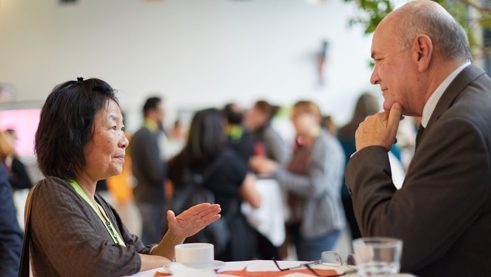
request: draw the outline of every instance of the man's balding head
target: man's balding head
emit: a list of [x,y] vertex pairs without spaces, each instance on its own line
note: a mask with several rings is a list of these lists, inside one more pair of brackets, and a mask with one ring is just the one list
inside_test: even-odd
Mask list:
[[416,37],[421,34],[429,36],[434,46],[435,53],[447,58],[461,62],[471,60],[471,55],[468,40],[465,31],[445,9],[436,2],[425,0],[412,1],[395,10],[385,18],[381,24],[386,24],[397,30],[396,34],[399,34],[399,42],[402,49],[407,49],[412,45]]
[[379,85],[384,97],[384,110],[390,110],[394,103],[399,103],[405,115],[421,115],[426,102],[442,81],[461,65],[470,60],[470,52],[468,42],[463,28],[436,2],[418,0],[410,2],[392,12],[384,18],[377,28],[373,36],[371,54],[374,61],[374,69],[370,79],[371,83]]

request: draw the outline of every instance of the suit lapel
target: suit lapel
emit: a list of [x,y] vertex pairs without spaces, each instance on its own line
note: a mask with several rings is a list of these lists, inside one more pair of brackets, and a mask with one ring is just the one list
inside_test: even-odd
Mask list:
[[483,70],[471,64],[462,70],[450,84],[447,88],[438,102],[433,113],[432,114],[428,123],[427,128],[431,128],[432,124],[440,118],[442,114],[452,106],[455,100],[466,87],[473,81],[485,73]]

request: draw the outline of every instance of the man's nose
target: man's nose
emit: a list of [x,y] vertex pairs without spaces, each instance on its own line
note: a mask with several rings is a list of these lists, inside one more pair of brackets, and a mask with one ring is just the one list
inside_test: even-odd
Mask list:
[[377,84],[379,84],[379,76],[378,76],[376,68],[374,68],[371,75],[370,79],[370,83],[374,85]]

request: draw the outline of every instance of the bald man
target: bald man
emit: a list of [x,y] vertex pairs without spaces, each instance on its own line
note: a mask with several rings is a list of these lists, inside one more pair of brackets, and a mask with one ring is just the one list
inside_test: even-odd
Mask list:
[[[366,118],[356,132],[356,152],[350,160],[346,172],[347,185],[352,195],[355,215],[363,236],[383,236],[396,237],[403,240],[402,271],[414,273],[420,276],[491,276],[491,79],[480,69],[470,63],[470,50],[464,30],[439,4],[429,1],[413,1],[395,10],[383,19],[375,31],[372,43],[371,54],[375,64],[370,82],[381,87],[384,98],[384,112]],[[423,116],[414,155],[401,190],[396,190],[392,182],[387,152],[394,142],[401,115]]]

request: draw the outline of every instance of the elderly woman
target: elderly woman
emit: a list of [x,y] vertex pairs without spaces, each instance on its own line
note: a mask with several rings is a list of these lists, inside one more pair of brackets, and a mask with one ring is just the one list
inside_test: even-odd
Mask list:
[[296,246],[297,253],[299,260],[311,260],[320,259],[321,252],[332,249],[345,223],[340,196],[340,190],[344,165],[344,154],[338,140],[320,127],[321,114],[319,107],[313,101],[299,101],[293,107],[291,119],[297,134],[296,145],[291,159],[284,167],[273,161],[263,157],[256,157],[251,160],[251,167],[263,174],[271,175],[277,180],[281,187],[288,192],[288,202],[291,214],[288,224],[290,233]]
[[38,183],[33,191],[31,200],[30,259],[34,276],[117,276],[133,274],[137,272],[159,267],[174,256],[174,247],[212,222],[219,219],[220,205],[202,204],[193,207],[176,216],[172,211],[167,211],[168,230],[158,245],[144,245],[138,237],[129,233],[112,207],[95,193],[97,181],[121,173],[123,166],[125,149],[129,143],[124,134],[123,118],[113,89],[104,81],[97,79],[84,80],[79,77],[77,81],[68,81],[56,87],[48,97],[42,109],[39,126],[36,134],[35,145],[39,166],[46,178]]

